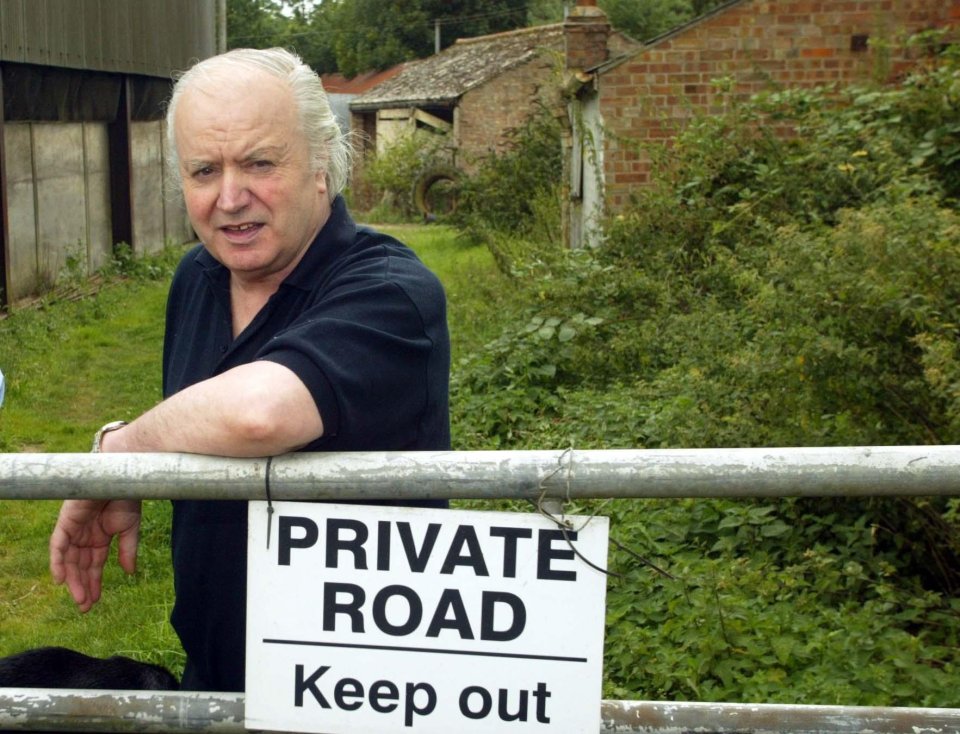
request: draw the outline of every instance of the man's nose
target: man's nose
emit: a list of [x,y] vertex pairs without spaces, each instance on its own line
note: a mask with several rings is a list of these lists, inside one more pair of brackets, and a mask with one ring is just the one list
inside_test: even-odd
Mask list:
[[217,204],[220,209],[226,212],[235,212],[240,211],[250,203],[250,194],[244,176],[240,172],[224,171],[221,180],[221,184]]

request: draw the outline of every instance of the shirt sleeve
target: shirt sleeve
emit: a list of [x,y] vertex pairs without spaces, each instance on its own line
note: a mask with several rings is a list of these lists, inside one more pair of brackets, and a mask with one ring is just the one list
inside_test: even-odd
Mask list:
[[324,436],[308,449],[341,450],[400,450],[416,446],[428,411],[441,400],[445,411],[449,356],[442,287],[425,268],[413,293],[405,280],[380,277],[350,278],[325,294],[264,346],[257,357],[288,366],[305,384],[316,402],[324,425]]

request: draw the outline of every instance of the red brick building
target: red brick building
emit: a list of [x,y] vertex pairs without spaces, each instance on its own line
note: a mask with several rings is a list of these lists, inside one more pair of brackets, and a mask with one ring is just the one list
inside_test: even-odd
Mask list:
[[632,189],[650,182],[651,165],[636,143],[667,143],[691,116],[719,111],[734,98],[746,98],[764,90],[852,83],[872,80],[895,81],[914,62],[919,50],[906,46],[906,39],[923,30],[960,28],[960,0],[733,0],[701,17],[642,45],[611,28],[595,0],[579,0],[564,22],[458,41],[437,55],[406,64],[400,72],[350,101],[351,129],[362,131],[370,147],[378,150],[406,131],[422,126],[444,135],[459,167],[470,169],[471,161],[501,148],[507,131],[523,124],[539,101],[557,105],[559,92],[567,107],[568,132],[565,141],[565,241],[575,248],[597,240],[602,217],[624,206]]
[[[603,31],[610,28],[604,15],[588,0],[583,0],[567,23],[580,33],[573,57],[569,48],[567,64],[571,86],[570,119],[583,121],[580,133],[573,129],[569,149],[571,193],[568,240],[574,247],[588,242],[604,211],[615,211],[627,202],[630,190],[650,181],[651,163],[630,143],[669,141],[678,125],[693,115],[719,111],[732,96],[746,98],[762,90],[844,84],[873,80],[894,81],[913,63],[918,52],[903,43],[912,34],[931,29],[960,27],[960,0],[734,0],[711,13],[647,43],[642,49],[617,57],[604,54]],[[720,91],[713,80],[724,79],[727,91]]]
[[[398,73],[350,100],[351,129],[362,132],[369,150],[381,151],[400,136],[418,128],[424,128],[445,136],[447,148],[455,152],[455,165],[467,169],[480,157],[501,149],[507,139],[506,132],[523,125],[540,100],[556,105],[558,81],[564,66],[565,27],[558,23],[459,40],[436,55],[407,63]],[[606,27],[601,40],[606,55],[619,55],[638,47],[638,43]]]

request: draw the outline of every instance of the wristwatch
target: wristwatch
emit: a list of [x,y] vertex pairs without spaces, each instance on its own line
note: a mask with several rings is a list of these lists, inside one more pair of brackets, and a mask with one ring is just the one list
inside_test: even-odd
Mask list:
[[112,432],[129,424],[125,421],[119,420],[110,422],[101,427],[95,434],[91,450],[92,453],[100,453],[103,436],[107,433]]

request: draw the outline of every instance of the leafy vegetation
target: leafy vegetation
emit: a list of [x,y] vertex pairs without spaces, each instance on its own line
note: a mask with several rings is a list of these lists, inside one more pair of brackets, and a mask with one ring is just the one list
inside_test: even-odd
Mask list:
[[354,183],[371,188],[377,201],[374,209],[368,213],[379,222],[414,220],[418,213],[414,198],[414,187],[419,177],[429,170],[448,165],[451,155],[444,136],[421,130],[401,136],[382,152],[364,160],[360,183],[355,178]]
[[[475,172],[460,183],[460,207],[455,221],[468,237],[489,242],[506,237],[543,243],[555,249],[559,244],[560,209],[557,183],[562,166],[560,141],[561,125],[554,113],[544,105],[539,104],[522,126],[506,132],[506,149],[502,153],[482,159]],[[505,264],[505,254],[493,250],[498,260]]]
[[[464,225],[471,236],[454,241],[454,231],[439,226],[398,228],[445,280],[455,341],[452,404],[455,448],[586,448],[958,443],[958,356],[960,249],[956,172],[960,101],[960,64],[951,50],[898,87],[775,93],[690,125],[671,150],[658,155],[657,182],[608,224],[606,244],[592,251],[565,252],[558,246],[559,215],[546,204],[560,175],[542,160],[552,133],[534,120],[509,153],[488,162],[465,188]],[[569,512],[608,514],[618,547],[610,553],[607,626],[604,695],[611,698],[716,700],[863,705],[960,706],[959,501],[951,500],[810,498],[745,501],[691,499],[570,503]],[[85,451],[90,434],[104,419],[132,415],[156,398],[162,281],[151,280],[151,268],[80,302],[51,300],[0,322],[0,362],[11,383],[7,404],[0,413],[0,446],[6,451]],[[178,667],[178,648],[165,620],[170,597],[164,503],[156,503],[138,577],[106,579],[113,592],[84,619],[46,580],[45,547],[55,505],[5,501],[0,507],[0,653],[54,641],[94,653],[131,652]],[[525,205],[544,202],[502,218],[499,207]],[[784,138],[767,134],[776,127],[795,131]],[[489,242],[495,257],[474,243]]]
[[[554,448],[802,446],[958,443],[960,219],[956,208],[960,74],[957,52],[949,49],[897,87],[788,91],[767,95],[689,125],[670,150],[654,149],[657,185],[636,192],[633,203],[608,223],[606,243],[592,252],[564,252],[540,238],[532,244],[521,226],[506,225],[480,205],[464,215],[479,217],[497,260],[525,297],[499,336],[456,365],[456,437],[460,448]],[[619,548],[610,561],[626,578],[610,582],[605,691],[614,697],[956,706],[960,701],[950,681],[958,673],[960,530],[957,500],[838,500],[619,502],[602,508],[613,517],[613,534],[674,577],[659,576]],[[510,154],[520,162],[496,161],[498,197],[510,202],[559,180],[556,170],[532,185],[525,175],[539,154],[521,145]]]

